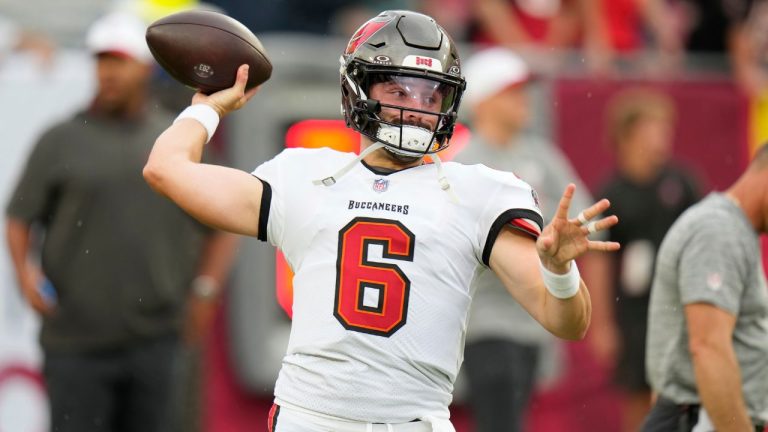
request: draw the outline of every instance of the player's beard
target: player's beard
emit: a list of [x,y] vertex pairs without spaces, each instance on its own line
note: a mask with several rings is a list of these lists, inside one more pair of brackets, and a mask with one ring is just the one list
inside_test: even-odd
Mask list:
[[410,165],[414,163],[424,156],[408,156],[396,153],[394,151],[391,147],[385,146],[384,148],[388,157],[397,163],[402,164]]
[[[400,115],[393,115],[387,117],[391,117],[389,118],[382,116],[383,120],[393,125],[402,125],[413,126],[421,128],[431,132],[434,131],[433,126],[426,122],[420,119],[405,119],[401,123],[401,119]],[[407,109],[403,111],[408,111]]]

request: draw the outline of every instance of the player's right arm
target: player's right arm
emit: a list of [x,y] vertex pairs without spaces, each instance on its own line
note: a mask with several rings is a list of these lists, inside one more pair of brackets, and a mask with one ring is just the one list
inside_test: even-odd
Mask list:
[[[257,236],[263,185],[260,180],[245,172],[231,168],[200,163],[204,145],[208,138],[206,129],[196,119],[186,118],[174,123],[158,137],[143,172],[146,180],[152,188],[169,198],[199,221],[215,228],[245,235]],[[255,94],[255,89],[245,92],[245,86],[248,76],[248,68],[244,65],[239,68],[236,82],[233,87],[208,96],[198,92],[191,103],[210,105],[221,117],[242,107]]]

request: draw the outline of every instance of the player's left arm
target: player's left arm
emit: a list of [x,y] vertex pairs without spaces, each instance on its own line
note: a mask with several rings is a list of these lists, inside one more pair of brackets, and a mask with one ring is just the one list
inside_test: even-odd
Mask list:
[[[511,294],[539,323],[556,336],[566,339],[582,339],[588,328],[591,317],[591,304],[587,286],[579,279],[579,288],[574,295],[564,299],[556,297],[547,289],[540,266],[557,275],[568,273],[576,258],[588,251],[617,251],[620,245],[615,242],[594,241],[588,239],[589,231],[578,219],[568,219],[568,211],[575,188],[572,184],[566,188],[555,215],[537,240],[510,227],[504,228],[499,234],[493,246],[489,261],[490,266]],[[604,199],[583,211],[584,217],[590,219],[604,212],[611,205]],[[610,216],[591,223],[594,231],[605,229],[616,224],[619,219],[615,216]]]

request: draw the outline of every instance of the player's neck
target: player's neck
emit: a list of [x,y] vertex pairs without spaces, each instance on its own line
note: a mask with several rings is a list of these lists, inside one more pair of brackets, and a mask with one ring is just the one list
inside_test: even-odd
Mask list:
[[[421,157],[413,159],[409,158],[400,159],[384,148],[380,148],[366,156],[363,160],[368,166],[386,171],[396,171],[420,165],[424,163],[423,158]],[[361,150],[365,149],[371,143],[361,143]]]

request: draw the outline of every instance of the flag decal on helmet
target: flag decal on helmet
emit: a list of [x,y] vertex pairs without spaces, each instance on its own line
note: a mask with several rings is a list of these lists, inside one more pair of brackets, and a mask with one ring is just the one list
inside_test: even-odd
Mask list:
[[403,61],[403,66],[411,67],[430,70],[441,72],[442,70],[442,64],[440,60],[434,58],[415,55],[408,55]]

